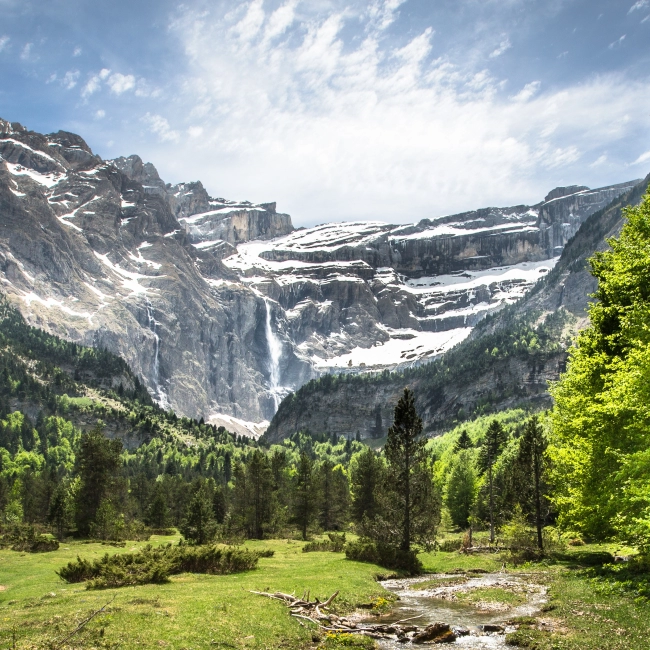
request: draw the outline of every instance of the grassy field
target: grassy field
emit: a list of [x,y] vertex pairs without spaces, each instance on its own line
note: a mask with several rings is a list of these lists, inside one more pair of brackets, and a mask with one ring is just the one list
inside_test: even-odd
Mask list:
[[[144,543],[128,543],[124,549],[78,542],[62,544],[58,552],[29,554],[0,550],[0,648],[36,648],[63,650],[74,648],[165,648],[176,650],[207,648],[306,648],[319,646],[312,629],[298,625],[281,604],[252,594],[248,590],[279,590],[301,594],[308,589],[322,600],[338,589],[342,593],[335,603],[340,611],[348,611],[385,593],[374,577],[387,571],[375,566],[346,560],[342,553],[302,553],[301,542],[279,540],[246,543],[251,548],[273,548],[275,556],[261,559],[256,570],[236,575],[220,576],[185,574],[173,577],[168,584],[90,591],[81,584],[65,584],[54,571],[75,557],[94,558],[103,554],[139,549]],[[545,611],[530,627],[521,629],[510,640],[520,646],[536,649],[650,650],[650,606],[646,598],[639,598],[638,583],[625,583],[615,572],[586,566],[601,548],[585,547],[554,562],[521,567],[515,570],[534,573],[533,582],[548,584],[550,599]],[[465,557],[456,553],[434,553],[421,556],[427,571],[436,573],[469,569],[500,570],[502,562],[498,555]],[[90,614],[110,602],[107,608],[67,642],[62,641]],[[175,538],[156,537],[152,543],[168,542]]]

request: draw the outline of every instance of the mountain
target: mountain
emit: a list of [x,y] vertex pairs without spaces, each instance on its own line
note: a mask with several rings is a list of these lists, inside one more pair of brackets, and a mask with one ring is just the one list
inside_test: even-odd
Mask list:
[[170,185],[161,179],[154,166],[134,155],[106,161],[95,155],[82,138],[68,132],[40,135],[16,123],[0,121],[0,279],[5,293],[29,323],[68,340],[109,350],[125,359],[159,405],[173,408],[177,413],[222,424],[239,433],[261,433],[285,396],[310,380],[331,372],[351,373],[403,369],[429,362],[469,336],[473,327],[488,315],[519,299],[554,266],[562,249],[589,217],[634,186],[636,181],[593,190],[580,186],[554,189],[539,205],[485,209],[397,226],[378,222],[336,223],[295,230],[288,215],[277,212],[275,203],[255,203],[210,197],[200,181]]
[[567,350],[577,331],[587,324],[587,308],[590,297],[596,288],[596,280],[589,272],[587,260],[595,251],[607,248],[606,240],[621,231],[624,207],[638,204],[650,185],[650,175],[587,218],[566,245],[556,265],[523,298],[486,318],[474,328],[470,336],[440,359],[419,368],[406,368],[398,372],[356,376],[328,376],[311,381],[282,402],[264,437],[270,442],[281,440],[298,430],[369,438],[382,437],[392,422],[393,409],[406,384],[415,391],[419,413],[423,416],[426,433],[432,435],[459,421],[485,413],[521,406],[538,408],[551,405],[547,384],[558,379],[566,364]]

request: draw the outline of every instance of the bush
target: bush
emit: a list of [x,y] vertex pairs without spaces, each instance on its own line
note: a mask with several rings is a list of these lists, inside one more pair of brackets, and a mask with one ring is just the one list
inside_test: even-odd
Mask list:
[[157,584],[167,582],[170,575],[186,572],[214,574],[227,574],[245,571],[255,568],[261,554],[268,558],[268,552],[258,552],[240,549],[207,546],[197,547],[185,545],[173,546],[170,544],[155,548],[149,544],[139,552],[110,555],[106,554],[99,560],[90,561],[79,558],[60,569],[57,573],[66,583],[87,582],[87,588],[103,588],[142,584]]
[[26,526],[18,524],[11,527],[0,539],[0,547],[9,547],[15,551],[34,553],[56,551],[59,547],[59,542],[55,539],[40,533],[32,525]]
[[461,539],[455,538],[444,540],[438,543],[438,550],[442,552],[452,552],[459,551],[463,544]]
[[328,539],[324,540],[316,541],[305,544],[302,549],[303,552],[342,552],[344,548],[346,541],[345,533],[340,534],[332,533],[328,533]]
[[356,561],[373,563],[386,568],[400,571],[408,575],[417,575],[423,572],[423,567],[415,551],[406,552],[389,545],[376,542],[366,539],[361,539],[356,542],[351,542],[346,545],[345,551],[347,559]]

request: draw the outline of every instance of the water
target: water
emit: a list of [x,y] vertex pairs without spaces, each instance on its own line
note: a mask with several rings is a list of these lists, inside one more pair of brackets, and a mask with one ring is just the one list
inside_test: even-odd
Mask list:
[[269,351],[269,361],[268,365],[269,373],[269,390],[274,402],[274,412],[277,412],[279,404],[286,391],[280,386],[280,363],[282,356],[283,349],[281,340],[273,330],[271,323],[271,312],[269,300],[265,298],[266,314],[266,327],[265,325],[267,343]]
[[[473,649],[504,648],[510,647],[505,642],[505,634],[483,633],[479,626],[489,624],[503,625],[507,631],[511,631],[504,623],[517,616],[529,616],[537,614],[546,599],[546,588],[527,581],[525,575],[519,574],[495,573],[471,577],[460,584],[449,584],[450,579],[464,577],[460,576],[437,574],[417,578],[388,580],[380,583],[387,589],[397,595],[399,599],[388,614],[370,618],[365,622],[380,623],[394,623],[411,618],[408,622],[423,628],[435,622],[440,622],[455,626],[468,628],[471,634],[457,638],[455,645]],[[526,603],[501,611],[487,611],[474,604],[468,604],[454,599],[454,594],[484,587],[499,587],[516,590],[526,596]],[[405,648],[404,643],[388,640],[378,640],[379,647],[389,649]],[[440,585],[430,585],[435,579],[440,579]],[[425,583],[421,589],[415,588],[418,583]]]
[[146,298],[146,305],[149,328],[153,334],[154,338],[153,380],[155,388],[155,397],[159,405],[165,410],[169,408],[167,396],[159,384],[159,360],[160,338],[156,330],[158,324],[154,317],[152,306],[148,298]]

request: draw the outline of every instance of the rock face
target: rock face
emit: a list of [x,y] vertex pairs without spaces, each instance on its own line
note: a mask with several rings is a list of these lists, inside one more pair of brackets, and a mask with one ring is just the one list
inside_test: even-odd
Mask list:
[[331,224],[295,231],[288,215],[277,212],[275,203],[238,202],[209,196],[201,182],[166,184],[152,165],[135,156],[104,161],[78,136],[64,131],[44,136],[0,119],[0,277],[5,291],[30,323],[77,342],[106,347],[124,357],[160,404],[194,417],[220,417],[240,427],[272,418],[282,397],[322,373],[393,369],[427,362],[464,339],[483,317],[522,297],[538,278],[551,272],[561,250],[586,218],[634,185],[630,183],[593,190],[584,187],[556,188],[539,205],[485,209],[397,226],[376,222]]
[[485,352],[487,338],[505,331],[520,317],[532,313],[540,320],[550,313],[567,312],[567,324],[558,338],[559,349],[543,356],[496,358],[482,370],[459,380],[451,378],[435,382],[427,374],[416,371],[406,379],[400,374],[386,374],[368,377],[367,381],[322,381],[315,386],[307,386],[283,402],[265,434],[269,441],[280,440],[299,430],[365,438],[381,438],[392,423],[394,407],[407,383],[415,393],[418,411],[423,418],[425,431],[431,435],[448,427],[463,412],[467,417],[489,403],[492,409],[500,410],[523,405],[535,407],[550,405],[548,390],[549,383],[558,379],[566,364],[566,350],[571,335],[587,324],[587,308],[590,297],[596,289],[596,279],[589,273],[586,261],[597,250],[606,249],[606,239],[618,235],[623,223],[622,211],[625,206],[638,204],[650,183],[650,176],[613,200],[610,205],[592,214],[567,245],[555,267],[537,286],[515,305],[474,329],[468,338],[450,353],[450,359],[461,359],[467,349],[475,350],[478,355]]

